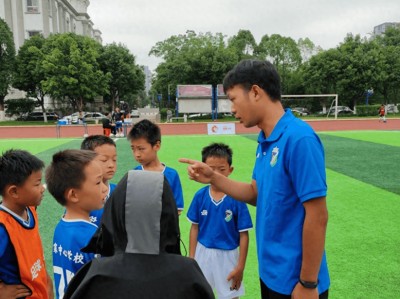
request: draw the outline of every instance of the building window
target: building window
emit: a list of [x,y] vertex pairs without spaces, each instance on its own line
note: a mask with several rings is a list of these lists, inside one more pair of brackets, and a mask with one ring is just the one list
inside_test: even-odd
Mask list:
[[38,13],[39,11],[38,0],[28,0],[26,1],[27,5],[27,12],[30,13]]

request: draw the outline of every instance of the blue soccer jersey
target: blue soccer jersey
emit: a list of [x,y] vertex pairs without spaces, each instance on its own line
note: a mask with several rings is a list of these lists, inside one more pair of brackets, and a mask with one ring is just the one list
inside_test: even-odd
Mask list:
[[210,185],[200,189],[195,195],[189,208],[187,215],[190,222],[198,225],[198,241],[207,248],[211,248],[225,250],[232,250],[237,248],[240,243],[240,232],[247,231],[253,227],[250,215],[246,204],[235,200],[226,194],[220,201],[215,201],[210,194]]
[[[95,224],[95,225],[100,226],[101,219],[103,214],[104,208],[100,208],[102,209],[95,210],[90,212],[90,221]],[[106,198],[105,197],[105,202],[108,200],[116,186],[116,184],[110,183],[109,185],[108,194]]]
[[[259,134],[255,165],[252,178],[256,181],[258,193],[257,202],[256,228],[257,248],[259,263],[259,272],[261,280],[273,291],[283,294],[290,295],[299,279],[302,260],[302,233],[305,214],[303,203],[309,200],[326,196],[327,190],[323,147],[319,138],[308,124],[295,117],[289,109],[278,122],[270,135],[266,138],[262,130]],[[322,259],[318,280],[318,286],[320,294],[328,289],[330,283],[325,254]]]
[[81,252],[81,249],[87,245],[97,229],[96,225],[88,221],[82,220],[67,220],[62,218],[55,228],[53,243],[53,262],[54,280],[56,292],[56,299],[63,298],[66,288],[71,279],[82,266],[94,258],[94,254]]
[[[184,204],[182,188],[180,178],[178,172],[174,169],[163,164],[164,168],[163,173],[166,178],[168,181],[172,190],[176,204],[178,210],[183,210],[184,208]],[[144,170],[142,165],[138,165],[134,170]]]

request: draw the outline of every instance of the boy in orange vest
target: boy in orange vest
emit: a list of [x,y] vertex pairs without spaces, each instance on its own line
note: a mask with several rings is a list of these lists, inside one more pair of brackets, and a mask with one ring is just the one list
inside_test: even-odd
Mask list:
[[40,236],[36,207],[40,205],[45,188],[42,183],[42,170],[44,166],[43,162],[28,152],[21,150],[8,150],[0,158],[0,192],[2,199],[0,207],[0,298],[33,298],[42,299],[53,298],[53,290],[52,281],[46,270],[42,244]]

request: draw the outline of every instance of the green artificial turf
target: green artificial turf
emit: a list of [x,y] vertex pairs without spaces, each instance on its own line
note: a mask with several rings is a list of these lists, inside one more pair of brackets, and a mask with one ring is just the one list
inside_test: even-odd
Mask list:
[[[398,190],[399,178],[395,170],[398,166],[396,152],[400,143],[399,132],[340,132],[319,134],[325,147],[327,171],[329,220],[326,244],[327,255],[331,278],[330,299],[353,299],[400,298],[400,292],[398,286],[400,279],[400,198]],[[180,173],[185,202],[185,209],[180,218],[182,240],[188,251],[188,243],[190,224],[186,218],[186,212],[194,194],[202,185],[188,179],[186,165],[178,162],[179,157],[201,159],[201,148],[212,142],[224,142],[232,146],[234,171],[230,178],[245,182],[250,182],[254,162],[256,146],[256,135],[212,136],[195,135],[191,136],[163,136],[161,149],[159,153],[160,160]],[[4,140],[0,139],[0,151],[10,148],[22,148],[30,151],[46,162],[47,166],[54,152],[67,148],[79,148],[82,139],[24,139]],[[51,252],[53,231],[64,209],[46,192],[45,197],[39,209],[40,230],[43,240],[48,271],[52,272]],[[254,229],[250,233],[250,247],[244,277],[246,293],[242,298],[259,298],[259,281]],[[136,165],[130,149],[129,142],[122,138],[117,140],[118,170],[112,182],[117,182],[125,173]],[[248,207],[255,223],[255,207]]]
[[383,144],[369,141],[365,141],[325,134],[320,134],[320,136],[325,148],[326,158],[326,167],[351,177],[400,195],[400,173],[397,166],[400,165],[400,150],[399,146]]

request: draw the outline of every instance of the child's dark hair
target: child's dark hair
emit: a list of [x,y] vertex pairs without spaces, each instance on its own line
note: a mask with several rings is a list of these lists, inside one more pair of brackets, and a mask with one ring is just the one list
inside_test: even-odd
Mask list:
[[161,142],[161,132],[159,126],[150,121],[146,119],[144,119],[134,125],[130,131],[127,136],[128,140],[134,140],[142,138],[145,138],[152,146],[156,145],[157,142]]
[[103,145],[108,144],[113,146],[116,147],[116,145],[114,141],[109,137],[104,135],[92,135],[87,137],[82,141],[81,145],[81,149],[84,150],[92,150],[92,152],[96,148]]
[[232,158],[233,154],[232,150],[228,145],[221,143],[212,143],[202,149],[202,162],[206,162],[207,158],[211,157],[226,158],[227,161],[230,167],[232,164]]
[[9,185],[14,185],[19,186],[23,185],[30,175],[34,172],[41,171],[44,167],[44,163],[39,159],[30,153],[26,151],[22,150],[11,149],[3,153],[0,157],[0,194],[4,196],[5,187]]
[[223,81],[224,92],[237,85],[241,85],[245,90],[249,91],[253,85],[257,85],[265,91],[270,96],[273,101],[281,101],[280,79],[279,75],[275,67],[269,61],[254,60],[250,59],[248,60],[243,60],[237,64],[234,68],[227,73]]
[[85,167],[96,158],[96,154],[94,151],[84,150],[70,149],[68,150],[61,151],[53,155],[51,164],[47,167],[45,176],[48,190],[52,195],[61,205],[65,206],[66,202],[65,193],[67,189],[74,188],[80,188],[86,179],[84,172]]

